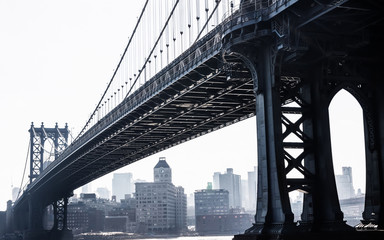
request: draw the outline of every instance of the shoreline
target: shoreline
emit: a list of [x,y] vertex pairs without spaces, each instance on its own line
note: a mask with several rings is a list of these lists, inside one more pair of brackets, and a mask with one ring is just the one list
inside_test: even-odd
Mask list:
[[74,235],[74,240],[117,240],[138,239],[169,239],[183,237],[217,237],[232,236],[233,238],[233,234],[210,234],[200,235],[196,233],[197,234],[184,234],[186,235],[180,234],[167,234],[161,235],[163,234],[150,235],[148,234],[144,235],[131,233],[115,232],[101,232],[99,233],[85,233]]

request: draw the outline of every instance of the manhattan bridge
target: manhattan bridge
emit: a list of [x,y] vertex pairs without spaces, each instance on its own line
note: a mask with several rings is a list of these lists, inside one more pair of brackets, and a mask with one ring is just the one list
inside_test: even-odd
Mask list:
[[[17,200],[7,204],[7,232],[21,234],[24,239],[72,239],[72,233],[67,227],[67,205],[73,191],[89,182],[115,170],[163,150],[256,115],[258,160],[258,180],[257,205],[254,224],[233,239],[384,239],[384,79],[384,68],[380,66],[384,40],[383,16],[384,6],[383,1],[313,0],[243,0],[239,1],[219,0],[166,0],[152,1],[146,0],[128,43],[105,91],[80,133],[71,144],[67,144],[68,128],[50,128],[30,126],[30,175],[29,183]],[[352,94],[363,108],[366,175],[365,206],[359,227],[350,227],[344,221],[336,188],[331,149],[328,106],[333,98],[342,88]],[[289,193],[297,190],[304,193],[303,208],[300,221],[295,222],[289,199]],[[52,140],[55,147],[55,161],[43,170],[43,146],[46,139]],[[49,205],[53,206],[54,222],[52,230],[43,230],[43,211]],[[292,171],[301,175],[292,177]]]

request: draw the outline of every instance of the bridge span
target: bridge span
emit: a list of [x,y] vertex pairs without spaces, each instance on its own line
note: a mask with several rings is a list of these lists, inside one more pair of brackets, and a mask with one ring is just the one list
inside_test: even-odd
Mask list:
[[[56,160],[36,177],[12,207],[12,230],[23,232],[25,239],[47,239],[72,238],[66,227],[66,204],[73,190],[101,176],[155,153],[253,116],[257,114],[258,154],[258,188],[255,224],[234,239],[321,239],[325,238],[334,239],[344,236],[354,239],[383,237],[384,221],[384,93],[383,70],[380,66],[383,38],[383,3],[373,1],[331,1],[274,0],[270,1],[244,1],[214,28],[195,42],[185,51],[124,98],[119,104],[101,117],[91,119],[80,136],[59,155]],[[359,231],[345,224],[338,200],[333,169],[330,139],[328,107],[333,96],[341,89],[346,89],[358,100],[364,110],[367,178],[365,208],[362,218],[362,224],[375,224],[379,230],[371,231]],[[299,190],[305,193],[301,222],[294,222],[288,195],[292,190]],[[52,231],[44,231],[42,227],[42,211],[48,204],[53,204],[55,211],[55,223]],[[290,178],[289,173],[294,170],[303,175],[299,178]],[[146,71],[143,67],[137,75]]]

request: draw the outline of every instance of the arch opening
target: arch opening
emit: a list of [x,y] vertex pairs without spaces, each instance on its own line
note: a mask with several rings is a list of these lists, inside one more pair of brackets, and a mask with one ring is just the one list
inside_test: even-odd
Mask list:
[[366,173],[365,153],[364,132],[364,125],[362,108],[356,99],[347,91],[342,89],[333,98],[329,106],[329,116],[331,136],[331,140],[333,164],[338,195],[341,208],[344,214],[344,218],[349,226],[355,226],[360,223],[364,209]]
[[55,146],[54,142],[51,138],[47,138],[44,142],[44,147],[43,145],[44,151],[43,166],[43,170],[44,169],[50,165],[55,159]]

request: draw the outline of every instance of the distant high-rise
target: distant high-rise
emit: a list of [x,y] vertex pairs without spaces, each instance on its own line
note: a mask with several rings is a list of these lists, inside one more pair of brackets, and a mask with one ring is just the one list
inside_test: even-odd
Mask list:
[[186,196],[182,187],[175,187],[172,183],[172,175],[171,169],[164,158],[161,158],[154,168],[154,182],[142,182],[136,183],[136,192],[135,194],[137,203],[136,218],[138,228],[138,232],[172,233],[184,231],[186,228],[187,207]]
[[109,199],[110,197],[110,192],[107,188],[103,187],[99,188],[96,189],[96,193],[97,193],[99,198],[105,199]]
[[112,195],[116,196],[116,200],[119,201],[125,198],[125,194],[132,194],[134,191],[134,186],[132,178],[132,173],[115,173],[113,174],[112,185]]
[[15,202],[19,194],[20,188],[19,187],[15,187],[13,188],[12,189],[12,202]]
[[184,188],[180,186],[178,187],[176,187],[176,228],[179,232],[180,231],[187,229],[187,197],[185,193],[184,192]]
[[248,172],[248,204],[247,206],[248,210],[256,210],[256,205],[257,187],[257,167],[254,167],[254,171],[252,171]]
[[215,172],[213,176],[213,189],[220,189],[220,179],[219,181],[220,172]]
[[92,184],[90,183],[87,184],[82,186],[82,193],[91,193],[92,191]]
[[242,179],[241,182],[241,206],[247,209],[248,209],[249,202],[248,185],[248,180],[246,179]]
[[241,176],[233,173],[233,169],[231,168],[227,168],[227,172],[223,174],[217,173],[214,174],[214,180],[213,178],[214,185],[214,189],[217,189],[217,183],[215,187],[215,181],[217,181],[217,176],[219,180],[218,188],[228,190],[229,194],[229,204],[230,208],[240,208],[242,207],[241,194]]
[[352,173],[352,168],[350,167],[342,167],[342,175],[336,175],[336,183],[339,199],[346,199],[351,198],[355,196],[355,191],[353,186]]

